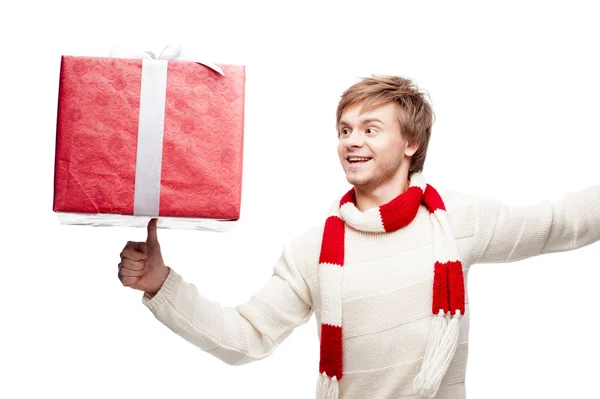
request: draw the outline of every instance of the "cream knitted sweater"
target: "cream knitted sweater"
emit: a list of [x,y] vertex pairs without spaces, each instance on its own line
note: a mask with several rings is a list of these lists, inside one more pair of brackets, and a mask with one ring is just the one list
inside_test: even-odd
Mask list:
[[[420,367],[427,343],[431,319],[433,264],[433,232],[427,209],[423,205],[413,222],[398,231],[382,234],[360,232],[346,226],[346,246],[343,287],[343,377],[340,383],[340,399],[384,398],[412,398],[412,382]],[[266,357],[298,326],[308,321],[314,313],[320,325],[320,303],[318,265],[323,225],[307,231],[286,245],[270,279],[248,302],[234,308],[222,307],[200,295],[194,285],[187,282],[172,269],[159,292],[152,299],[144,294],[142,301],[162,323],[189,342],[229,364],[238,365]],[[575,249],[600,240],[600,184],[564,196],[561,200],[520,207],[508,207],[500,201],[449,191],[442,195],[463,266],[466,286],[470,265],[477,263],[510,262],[541,254]],[[467,290],[465,316],[461,319],[460,338],[455,356],[435,398],[456,399],[465,398],[465,379],[470,315]],[[306,382],[316,384],[318,365],[315,365],[315,381]]]

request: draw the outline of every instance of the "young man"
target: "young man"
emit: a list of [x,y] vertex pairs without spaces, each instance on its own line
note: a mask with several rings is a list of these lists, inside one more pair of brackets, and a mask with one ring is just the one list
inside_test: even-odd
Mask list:
[[566,195],[559,201],[524,207],[510,208],[498,201],[451,192],[440,195],[421,176],[433,121],[433,113],[424,96],[411,81],[398,77],[383,76],[364,79],[344,92],[337,110],[338,156],[352,189],[334,203],[324,223],[307,231],[285,246],[270,280],[250,301],[235,308],[224,308],[201,296],[194,286],[164,264],[157,238],[157,219],[149,221],[147,242],[129,242],[122,252],[119,276],[122,284],[145,292],[142,301],[158,319],[183,338],[229,364],[238,365],[266,357],[299,325],[307,322],[314,312],[318,323],[321,352],[317,390],[317,398],[392,398],[407,397],[464,398],[469,322],[469,308],[464,276],[474,263],[509,262],[546,253],[575,249],[600,240],[600,185]]

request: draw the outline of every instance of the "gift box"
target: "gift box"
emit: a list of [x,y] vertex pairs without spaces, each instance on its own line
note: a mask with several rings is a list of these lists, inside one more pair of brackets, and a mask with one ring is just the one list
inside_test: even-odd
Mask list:
[[62,56],[61,62],[57,121],[53,210],[58,213],[63,223],[143,225],[150,217],[159,217],[159,226],[168,227],[168,220],[181,223],[175,227],[186,227],[185,222],[192,222],[192,228],[207,227],[209,222],[231,222],[239,219],[241,197],[245,88],[245,67],[240,65],[218,64],[212,67],[193,61],[99,57]]

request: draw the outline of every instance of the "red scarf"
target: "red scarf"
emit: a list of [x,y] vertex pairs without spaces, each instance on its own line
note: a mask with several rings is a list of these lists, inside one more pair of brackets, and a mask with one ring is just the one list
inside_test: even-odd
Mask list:
[[394,231],[404,227],[413,221],[421,205],[425,205],[429,211],[434,231],[434,263],[432,270],[434,274],[432,306],[432,324],[427,348],[421,369],[413,383],[415,392],[426,397],[434,397],[454,355],[458,339],[460,316],[464,315],[465,307],[463,270],[448,221],[444,204],[438,192],[431,186],[426,183],[422,175],[416,173],[411,176],[409,188],[402,194],[382,206],[362,212],[356,207],[354,189],[345,194],[340,201],[335,203],[325,224],[319,261],[319,277],[321,296],[321,329],[319,379],[317,390],[317,399],[337,399],[339,395],[339,381],[343,378],[342,351],[342,289],[345,243],[345,223],[357,230],[382,233]]

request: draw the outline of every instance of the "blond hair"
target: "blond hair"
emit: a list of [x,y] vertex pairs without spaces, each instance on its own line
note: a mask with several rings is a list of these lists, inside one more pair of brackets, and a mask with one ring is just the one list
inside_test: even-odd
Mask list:
[[336,123],[336,130],[338,129],[342,113],[347,107],[363,101],[363,106],[360,114],[364,113],[389,103],[395,103],[397,112],[397,118],[402,136],[411,145],[419,142],[419,148],[412,157],[409,172],[409,177],[414,173],[422,172],[425,160],[433,122],[435,117],[431,106],[425,98],[426,94],[420,91],[416,85],[409,79],[396,76],[374,76],[366,78],[348,88],[342,95],[337,108]]

